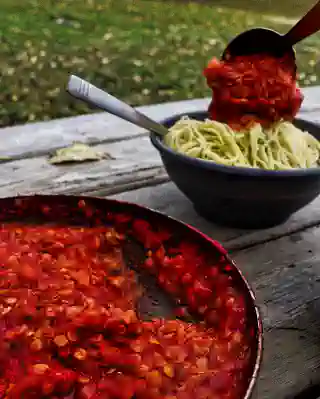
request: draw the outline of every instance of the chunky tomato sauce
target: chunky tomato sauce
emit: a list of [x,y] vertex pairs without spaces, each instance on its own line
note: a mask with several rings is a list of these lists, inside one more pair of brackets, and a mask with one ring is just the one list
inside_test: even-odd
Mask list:
[[215,120],[227,123],[236,128],[246,127],[257,122],[267,126],[282,119],[291,121],[296,115],[300,108],[303,98],[302,92],[297,87],[295,71],[293,69],[291,57],[276,58],[266,54],[253,55],[232,57],[222,62],[213,58],[204,72],[207,82],[213,93],[213,98],[209,109],[210,117]]
[[177,315],[183,316],[186,312],[199,316],[203,321],[196,324],[178,319],[172,320],[157,319],[141,321],[137,312],[137,303],[143,292],[133,272],[124,263],[122,248],[125,236],[109,227],[69,227],[9,224],[0,224],[0,399],[54,399],[58,398],[81,399],[240,399],[247,388],[247,370],[251,355],[250,342],[255,333],[247,328],[246,305],[241,295],[235,291],[228,269],[218,263],[209,267],[194,247],[183,245],[167,254],[162,242],[166,235],[153,232],[147,222],[137,220],[133,225],[133,233],[146,249],[146,262],[140,267],[157,276],[159,284],[177,300]]

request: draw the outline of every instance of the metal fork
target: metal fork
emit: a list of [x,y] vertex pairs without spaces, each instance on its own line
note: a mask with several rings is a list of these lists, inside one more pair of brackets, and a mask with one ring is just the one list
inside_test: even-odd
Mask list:
[[137,111],[131,106],[88,82],[76,76],[72,75],[71,76],[68,83],[67,90],[72,96],[81,100],[89,104],[106,111],[125,120],[155,133],[161,136],[165,135],[168,131],[166,127]]

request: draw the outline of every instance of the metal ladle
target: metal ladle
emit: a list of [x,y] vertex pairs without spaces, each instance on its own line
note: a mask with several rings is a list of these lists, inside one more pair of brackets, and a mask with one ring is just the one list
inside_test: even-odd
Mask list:
[[318,1],[313,8],[292,27],[289,32],[283,35],[273,30],[265,28],[256,28],[248,30],[240,34],[229,43],[224,52],[222,58],[225,59],[229,56],[249,55],[261,53],[267,53],[279,57],[287,54],[292,57],[292,61],[295,65],[295,52],[292,46],[309,36],[320,30],[320,1]]
[[68,83],[67,90],[72,96],[85,102],[88,104],[106,111],[138,126],[144,128],[157,134],[157,135],[164,136],[168,131],[166,127],[143,114],[139,112],[129,105],[106,92],[96,87],[90,83],[76,76],[71,75]]

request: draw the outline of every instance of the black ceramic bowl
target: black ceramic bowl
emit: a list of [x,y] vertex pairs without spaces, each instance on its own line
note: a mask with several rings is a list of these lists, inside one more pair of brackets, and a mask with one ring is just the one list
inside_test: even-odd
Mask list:
[[[165,167],[171,179],[177,186],[193,203],[196,211],[203,217],[219,224],[242,228],[268,228],[285,222],[292,214],[306,205],[316,198],[320,192],[320,168],[304,169],[288,171],[270,171],[259,169],[224,166],[212,162],[194,158],[178,153],[164,145],[161,139],[151,132],[151,142],[159,151]],[[320,127],[310,122],[298,119],[294,123],[298,127],[309,132],[320,140]],[[168,127],[176,123],[184,114],[165,119],[162,123]],[[188,113],[189,118],[200,120],[207,118],[207,112]]]

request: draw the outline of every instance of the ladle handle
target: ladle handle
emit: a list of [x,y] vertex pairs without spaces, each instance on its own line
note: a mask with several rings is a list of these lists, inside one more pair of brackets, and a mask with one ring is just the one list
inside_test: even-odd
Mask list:
[[127,121],[160,135],[164,135],[167,133],[167,129],[162,125],[144,115],[137,111],[132,107],[106,92],[98,88],[86,81],[76,76],[72,75],[71,76],[68,83],[67,91],[73,96],[89,104],[106,111]]
[[312,9],[295,25],[291,29],[284,37],[288,44],[292,46],[299,42],[305,38],[317,32],[320,28],[320,1],[318,1]]

